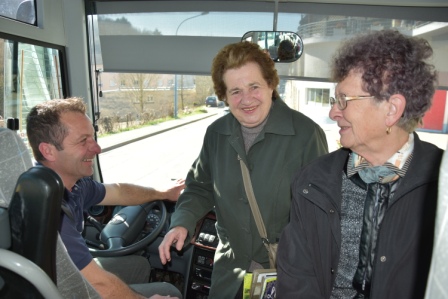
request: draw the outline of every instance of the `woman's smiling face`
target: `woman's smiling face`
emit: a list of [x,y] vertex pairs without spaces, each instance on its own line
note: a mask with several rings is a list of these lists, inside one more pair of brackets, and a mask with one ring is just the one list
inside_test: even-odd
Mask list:
[[249,62],[241,67],[234,69],[230,69],[225,72],[223,78],[227,89],[226,94],[227,100],[230,110],[237,120],[245,127],[256,127],[264,121],[268,115],[272,104],[272,99],[273,89],[268,84],[262,75],[259,65],[254,62]]

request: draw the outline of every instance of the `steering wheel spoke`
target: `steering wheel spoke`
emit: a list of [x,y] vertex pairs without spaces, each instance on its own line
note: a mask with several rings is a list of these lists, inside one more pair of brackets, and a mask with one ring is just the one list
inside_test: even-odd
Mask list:
[[124,247],[123,245],[124,245],[123,239],[119,237],[112,237],[107,240],[107,249],[110,250],[118,250]]

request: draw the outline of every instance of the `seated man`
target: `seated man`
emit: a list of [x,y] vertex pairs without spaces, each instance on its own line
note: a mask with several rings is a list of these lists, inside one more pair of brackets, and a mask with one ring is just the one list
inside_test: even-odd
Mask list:
[[[181,293],[173,286],[167,283],[155,283],[133,286],[139,293],[132,289],[122,280],[114,274],[105,270],[96,263],[92,257],[82,235],[84,221],[82,212],[94,205],[136,205],[152,201],[164,199],[176,201],[184,187],[184,180],[177,181],[174,186],[166,190],[162,190],[129,184],[102,184],[91,179],[93,172],[94,157],[102,151],[94,138],[94,129],[90,120],[86,114],[86,109],[82,100],[75,98],[63,100],[53,100],[42,103],[32,108],[27,117],[27,133],[29,142],[37,162],[54,170],[61,178],[66,189],[64,199],[72,217],[63,213],[60,233],[63,241],[71,258],[83,275],[103,298],[158,298],[162,295],[182,298]],[[142,275],[147,283],[150,266],[145,258],[138,256],[113,258],[115,262],[128,272],[135,272],[135,275]],[[122,258],[124,263],[115,261]],[[124,276],[130,276],[127,272]]]

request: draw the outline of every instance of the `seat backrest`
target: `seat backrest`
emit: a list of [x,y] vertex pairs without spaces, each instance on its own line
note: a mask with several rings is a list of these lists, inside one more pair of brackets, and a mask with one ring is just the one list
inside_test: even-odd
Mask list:
[[57,228],[61,211],[60,206],[64,190],[61,178],[52,170],[39,165],[29,169],[20,175],[15,186],[14,192],[8,209],[1,208],[9,214],[11,242],[10,250],[0,249],[0,277],[4,282],[0,290],[0,297],[5,298],[62,298],[56,286],[56,252]]
[[23,141],[21,139],[16,132],[5,128],[0,128],[0,207],[7,208],[9,207],[9,203],[12,197],[17,180],[21,174],[33,166],[32,160],[29,152]]
[[57,284],[59,291],[63,298],[67,298],[74,299],[78,298],[81,299],[102,299],[99,295],[86,279],[82,276],[81,272],[77,269],[73,262],[70,258],[68,254],[60,236],[58,236],[57,245],[57,264],[56,266],[58,274],[57,277]]
[[448,279],[448,203],[448,146],[444,153],[440,169],[438,190],[439,190],[437,206],[437,212],[434,237],[435,235],[434,245],[431,264],[431,268],[429,273],[425,299],[438,299],[447,298],[448,291],[448,287],[447,283]]
[[9,248],[11,244],[9,221],[8,214],[6,210],[12,197],[17,180],[22,173],[33,166],[31,157],[25,144],[15,132],[6,128],[0,127],[0,248]]
[[[64,187],[61,179],[53,170],[43,167],[33,167],[31,157],[27,148],[16,132],[2,127],[0,133],[0,205],[8,210],[11,236],[11,250],[30,260],[43,269],[52,280],[56,283],[56,241],[60,218],[60,206],[63,195]],[[8,232],[3,232],[4,238],[2,247],[8,248]]]
[[32,261],[47,273],[47,274],[56,284],[56,243],[61,215],[61,203],[64,193],[64,188],[63,183],[58,174],[51,169],[43,166],[34,166],[19,176],[9,207],[9,213],[12,245],[11,250]]

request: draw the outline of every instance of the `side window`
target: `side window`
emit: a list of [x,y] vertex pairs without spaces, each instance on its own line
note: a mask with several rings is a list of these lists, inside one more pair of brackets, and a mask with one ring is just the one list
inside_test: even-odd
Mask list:
[[2,0],[0,4],[0,16],[10,18],[22,22],[32,25],[37,25],[36,12],[36,0]]
[[7,126],[17,131],[27,144],[26,133],[26,117],[31,107],[41,102],[55,98],[64,98],[63,85],[61,73],[61,51],[57,49],[20,42],[13,40],[0,39],[0,126],[5,127]]
[[315,88],[308,88],[307,91],[307,104],[313,104],[319,106],[325,107],[329,107],[330,90],[329,89]]

